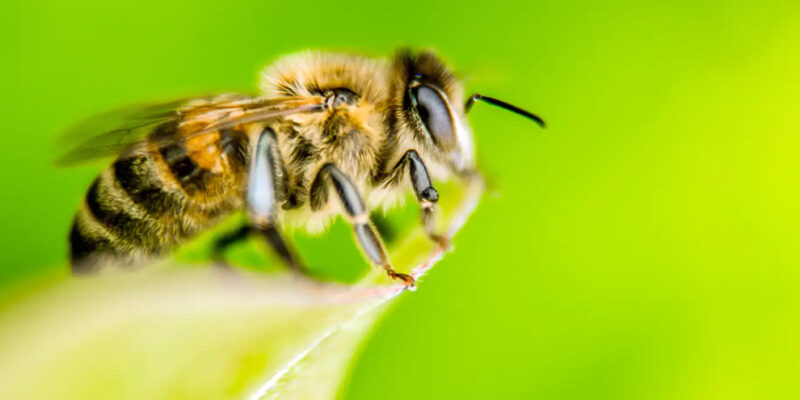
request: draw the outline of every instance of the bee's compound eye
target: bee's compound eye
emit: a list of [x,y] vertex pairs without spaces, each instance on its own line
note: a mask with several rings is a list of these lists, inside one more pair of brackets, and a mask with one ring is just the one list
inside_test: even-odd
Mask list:
[[358,96],[352,91],[348,89],[344,88],[338,88],[333,90],[334,96],[334,106],[340,106],[344,104],[354,104],[356,101]]
[[414,90],[417,106],[417,111],[428,131],[432,135],[434,140],[438,142],[449,142],[453,140],[454,136],[454,126],[453,121],[445,101],[437,91],[426,85],[421,85]]

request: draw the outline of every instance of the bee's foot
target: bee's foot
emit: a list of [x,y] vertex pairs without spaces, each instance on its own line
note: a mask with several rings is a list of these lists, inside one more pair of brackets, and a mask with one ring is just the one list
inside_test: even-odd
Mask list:
[[443,235],[437,234],[430,234],[429,236],[431,240],[437,243],[437,246],[445,250],[449,250],[451,247],[451,242],[449,238]]
[[410,275],[396,272],[392,270],[387,271],[390,278],[397,280],[402,280],[406,288],[413,291],[416,290],[416,281],[414,277]]

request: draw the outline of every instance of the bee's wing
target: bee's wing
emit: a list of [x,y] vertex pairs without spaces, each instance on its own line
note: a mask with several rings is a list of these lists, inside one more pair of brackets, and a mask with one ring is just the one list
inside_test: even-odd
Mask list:
[[[181,100],[158,104],[127,107],[88,119],[78,124],[66,132],[56,142],[57,146],[68,150],[58,157],[55,164],[61,166],[72,165],[85,161],[100,158],[118,156],[133,145],[145,141],[155,148],[166,146],[176,141],[232,127],[236,125],[266,120],[286,115],[307,112],[317,112],[325,109],[324,99],[316,97],[262,98],[234,95],[223,95],[210,100],[204,99]],[[181,135],[151,135],[158,127],[168,123],[176,123]]]

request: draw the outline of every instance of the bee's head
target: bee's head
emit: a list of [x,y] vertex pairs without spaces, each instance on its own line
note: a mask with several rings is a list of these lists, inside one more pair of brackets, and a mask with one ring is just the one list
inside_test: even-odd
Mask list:
[[414,54],[407,50],[400,50],[394,58],[390,97],[393,101],[393,128],[401,138],[410,132],[414,142],[426,153],[456,172],[465,172],[474,169],[475,157],[472,133],[465,115],[475,100],[481,100],[506,109],[531,119],[543,126],[544,122],[535,115],[499,100],[477,94],[470,96],[464,104],[464,88],[454,75],[435,54],[428,51]]
[[474,167],[474,150],[471,130],[464,116],[463,97],[463,88],[451,71],[431,52],[412,53],[402,49],[394,58],[390,98],[395,102],[393,113],[394,128],[399,136],[408,136],[420,150],[456,171],[468,170]]

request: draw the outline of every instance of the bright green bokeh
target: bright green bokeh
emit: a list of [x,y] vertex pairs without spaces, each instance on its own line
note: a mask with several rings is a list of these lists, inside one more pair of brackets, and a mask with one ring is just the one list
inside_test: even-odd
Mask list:
[[495,187],[458,238],[453,251],[414,294],[404,296],[364,348],[342,397],[367,400],[388,392],[395,398],[535,398],[539,399],[800,398],[800,250],[800,188],[800,118],[796,117],[800,100],[800,5],[796,2],[733,1],[475,2],[399,2],[383,5],[328,2],[194,1],[43,1],[3,5],[0,14],[0,113],[4,122],[0,230],[4,260],[0,269],[3,289],[27,277],[62,271],[68,223],[97,167],[52,169],[50,141],[62,128],[90,114],[128,103],[225,90],[253,90],[258,70],[279,55],[307,48],[356,50],[386,55],[399,44],[436,48],[468,81],[468,88],[511,101],[543,115],[551,126],[543,132],[528,122],[487,106],[476,106],[472,119],[481,163]]

